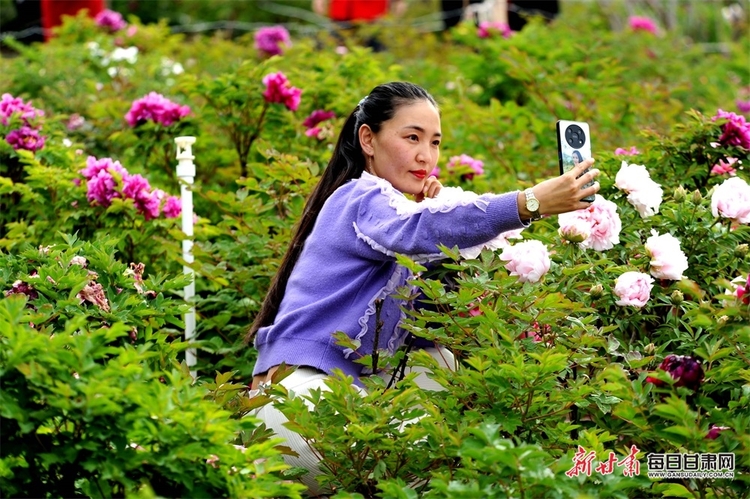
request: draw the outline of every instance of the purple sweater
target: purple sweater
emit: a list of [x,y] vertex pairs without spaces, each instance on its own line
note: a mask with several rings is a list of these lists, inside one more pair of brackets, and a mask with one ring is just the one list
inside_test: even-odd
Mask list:
[[[358,381],[364,366],[354,362],[359,356],[373,353],[375,324],[375,302],[382,299],[380,319],[383,323],[378,348],[395,351],[404,340],[405,332],[400,327],[403,302],[390,296],[411,277],[410,272],[395,262],[395,254],[406,255],[417,261],[424,262],[446,258],[437,246],[476,248],[492,240],[501,233],[526,226],[518,217],[517,200],[518,192],[479,195],[456,188],[444,187],[438,196],[418,203],[408,199],[388,182],[365,172],[361,178],[349,181],[334,192],[325,203],[291,274],[274,323],[258,330],[255,341],[258,357],[253,374],[259,374],[280,363],[311,366],[330,374],[337,368]],[[360,343],[356,351],[338,346],[331,335],[340,330]]]

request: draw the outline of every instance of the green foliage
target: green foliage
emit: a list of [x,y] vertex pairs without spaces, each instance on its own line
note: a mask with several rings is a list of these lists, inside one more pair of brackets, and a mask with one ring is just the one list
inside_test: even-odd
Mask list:
[[[533,22],[510,38],[479,38],[469,23],[442,37],[386,22],[331,36],[297,37],[281,57],[267,58],[255,50],[251,33],[233,39],[231,32],[189,37],[169,31],[179,16],[174,10],[159,12],[166,20],[149,26],[130,16],[134,32],[109,34],[84,17],[67,20],[50,43],[26,48],[6,39],[19,55],[0,60],[0,86],[46,112],[40,122],[47,145],[32,155],[0,141],[0,401],[3,455],[0,459],[0,489],[3,496],[299,497],[302,489],[282,461],[283,444],[252,418],[253,410],[275,399],[294,427],[323,458],[320,480],[337,498],[560,497],[748,497],[750,401],[749,376],[750,310],[733,295],[731,279],[749,274],[748,227],[713,215],[712,194],[725,177],[710,173],[717,161],[738,158],[738,176],[747,180],[748,150],[717,144],[723,122],[712,118],[718,109],[735,110],[735,100],[748,100],[748,38],[739,36],[716,54],[671,30],[657,36],[625,29],[618,4],[568,7],[552,25]],[[311,191],[330,157],[337,131],[360,99],[379,83],[400,78],[423,84],[440,102],[444,138],[441,170],[452,155],[468,154],[485,162],[486,175],[446,180],[478,192],[513,190],[557,173],[553,122],[561,117],[589,120],[603,197],[616,203],[623,227],[619,245],[600,253],[561,240],[554,218],[535,222],[521,237],[543,241],[552,251],[550,270],[539,284],[518,283],[496,251],[465,261],[448,247],[444,263],[430,270],[402,258],[398,262],[414,271],[420,296],[401,290],[417,306],[404,325],[414,335],[450,347],[458,362],[449,370],[418,350],[408,356],[410,367],[429,369],[442,391],[419,390],[411,374],[391,388],[378,376],[367,380],[364,392],[345,377],[331,377],[327,391],[312,393],[308,404],[276,385],[252,398],[246,393],[256,352],[243,341]],[[111,158],[170,194],[177,194],[173,138],[195,134],[195,285],[197,381],[191,379],[183,362],[183,319],[182,234],[175,220],[145,220],[130,200],[115,199],[108,208],[90,204],[81,172],[88,156]],[[615,279],[625,271],[650,272],[645,242],[652,232],[677,236],[690,264],[682,281],[656,280],[648,305],[640,310],[616,305]],[[735,452],[736,480],[648,480],[644,456],[651,452]],[[658,214],[643,219],[614,184],[622,160],[644,165],[665,194]],[[191,108],[191,116],[167,128],[149,122],[131,129],[124,119],[132,101],[154,91]],[[622,466],[610,474],[569,475],[579,445],[604,462],[611,451],[623,460],[636,445],[643,468],[639,477],[624,476]],[[687,354],[702,361],[706,377],[697,391],[679,385],[656,368],[667,354]],[[280,70],[304,93],[297,112],[264,102],[262,77]],[[202,3],[182,4],[194,21],[212,9],[240,19],[259,19],[236,2]],[[304,119],[317,108],[336,113],[319,138],[305,136]],[[374,351],[359,361],[391,372],[405,354]],[[375,54],[357,44],[375,35],[389,50]],[[642,152],[633,157],[614,156],[614,148],[635,146]],[[730,428],[713,441],[705,437],[713,425]],[[2,138],[19,122],[0,125]],[[70,262],[85,256],[87,268]]]

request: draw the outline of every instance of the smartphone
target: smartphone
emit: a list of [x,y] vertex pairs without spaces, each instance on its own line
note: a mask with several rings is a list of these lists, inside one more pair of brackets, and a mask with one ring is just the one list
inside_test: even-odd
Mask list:
[[[558,120],[556,126],[560,175],[567,172],[579,163],[587,159],[591,158],[591,145],[589,125],[585,122]],[[594,202],[595,196],[582,197],[582,201]],[[594,184],[593,181],[583,185],[582,190]],[[588,168],[584,173],[589,172]]]

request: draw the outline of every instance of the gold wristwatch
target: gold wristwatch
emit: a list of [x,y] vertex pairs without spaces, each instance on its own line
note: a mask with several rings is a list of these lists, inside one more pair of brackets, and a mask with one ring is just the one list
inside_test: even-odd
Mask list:
[[526,208],[531,214],[531,220],[537,220],[541,219],[541,214],[539,213],[539,209],[540,205],[538,199],[535,197],[532,189],[528,187],[524,192],[526,199]]

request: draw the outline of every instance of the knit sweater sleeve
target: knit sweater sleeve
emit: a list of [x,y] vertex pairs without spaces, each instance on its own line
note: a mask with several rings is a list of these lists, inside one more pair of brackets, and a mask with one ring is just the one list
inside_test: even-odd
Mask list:
[[397,254],[403,254],[421,262],[445,258],[438,248],[440,244],[461,249],[477,248],[492,242],[499,234],[527,226],[519,218],[517,203],[518,191],[498,195],[494,194],[480,195],[453,187],[444,187],[436,198],[426,199],[419,203],[410,200],[382,179],[372,180],[378,187],[364,189],[358,197],[358,210],[353,227],[358,239],[364,243],[366,256],[375,259],[391,259]]

